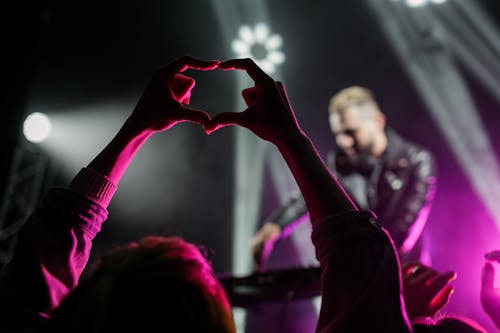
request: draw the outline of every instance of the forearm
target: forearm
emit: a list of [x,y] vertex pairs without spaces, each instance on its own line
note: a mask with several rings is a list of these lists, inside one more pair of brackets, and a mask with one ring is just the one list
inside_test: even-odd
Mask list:
[[356,206],[325,164],[318,154],[310,139],[300,131],[297,132],[276,144],[292,173],[300,189],[305,201],[313,225],[318,221],[328,216],[338,214],[349,211],[357,210]]
[[118,184],[126,170],[138,151],[147,140],[154,132],[149,129],[140,127],[129,118],[124,124],[119,131],[106,147],[89,163],[88,167],[106,177],[115,184]]

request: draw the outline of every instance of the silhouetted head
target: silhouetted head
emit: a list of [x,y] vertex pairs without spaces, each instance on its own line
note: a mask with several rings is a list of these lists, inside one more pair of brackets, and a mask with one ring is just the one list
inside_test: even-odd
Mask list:
[[49,322],[47,331],[84,332],[117,332],[134,330],[138,332],[235,332],[231,309],[224,290],[214,275],[211,265],[198,247],[177,237],[146,237],[139,241],[127,244],[102,257],[96,269],[88,280],[82,283],[71,293],[54,313]]

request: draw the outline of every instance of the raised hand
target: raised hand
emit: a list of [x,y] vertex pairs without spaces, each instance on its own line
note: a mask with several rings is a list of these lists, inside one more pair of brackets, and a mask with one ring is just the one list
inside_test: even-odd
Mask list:
[[88,167],[106,177],[115,184],[118,184],[125,171],[141,146],[156,132],[167,130],[178,123],[189,121],[204,125],[208,123],[210,118],[206,112],[186,107],[183,103],[188,103],[195,83],[193,78],[180,74],[188,69],[203,70],[214,70],[220,61],[203,61],[188,56],[184,56],[157,70],[147,86],[132,113],[127,119],[113,139],[108,144],[90,163]]
[[433,316],[448,303],[455,288],[449,284],[456,279],[456,273],[452,271],[441,273],[432,268],[426,266],[416,262],[405,264],[402,269],[403,281],[403,292],[406,310],[410,320],[422,317],[429,317]]
[[[500,288],[495,288],[494,284],[495,276],[495,268],[491,262],[486,262],[483,268],[482,272],[481,289],[480,296],[481,304],[483,309],[489,316],[493,321],[498,328],[500,328]],[[492,261],[500,262],[500,251],[493,251],[485,255],[485,258]]]
[[132,122],[137,126],[155,131],[161,131],[166,130],[178,123],[188,121],[194,122],[203,125],[207,124],[211,118],[206,112],[187,107],[190,101],[191,92],[195,84],[195,80],[193,78],[180,74],[189,69],[204,71],[216,69],[220,61],[204,61],[188,56],[184,56],[158,69],[153,76],[142,95],[130,118]]
[[230,125],[239,125],[247,128],[263,139],[272,142],[276,144],[285,139],[291,134],[301,132],[288,100],[283,83],[275,81],[260,68],[250,59],[234,59],[219,64],[219,68],[225,70],[232,70],[236,69],[245,70],[255,83],[255,86],[243,90],[242,94],[248,108],[241,112],[230,112],[222,113],[213,118],[205,128],[208,134],[222,127]]

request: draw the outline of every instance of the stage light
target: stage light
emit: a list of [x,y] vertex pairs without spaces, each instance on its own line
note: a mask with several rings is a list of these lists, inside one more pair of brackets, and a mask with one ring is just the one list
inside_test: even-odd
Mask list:
[[266,72],[270,74],[274,73],[276,71],[276,67],[285,61],[285,54],[280,49],[283,43],[282,37],[278,34],[271,34],[271,30],[267,23],[258,23],[252,28],[245,24],[238,29],[238,39],[233,40],[232,47],[238,58],[251,58]]
[[275,50],[279,49],[282,45],[282,41],[283,43],[281,36],[276,34],[274,35],[269,37],[266,42],[265,44],[265,48],[268,50]]
[[[421,7],[425,6],[429,4],[442,4],[446,2],[448,0],[405,0],[405,2],[408,7],[415,8]],[[398,2],[401,0],[390,0],[393,2]]]
[[244,25],[240,27],[238,31],[240,36],[242,40],[250,45],[252,45],[254,42],[254,37],[252,29],[248,26],[246,25]]
[[255,39],[256,42],[264,44],[269,35],[269,26],[268,28],[267,24],[262,23],[259,23],[257,24],[256,24],[254,29]]
[[34,112],[26,117],[23,126],[23,133],[26,139],[31,142],[38,143],[42,142],[48,138],[50,134],[51,128],[51,123],[49,119],[44,113]]
[[425,6],[427,4],[427,0],[406,0],[406,4],[410,7],[414,8],[419,7]]

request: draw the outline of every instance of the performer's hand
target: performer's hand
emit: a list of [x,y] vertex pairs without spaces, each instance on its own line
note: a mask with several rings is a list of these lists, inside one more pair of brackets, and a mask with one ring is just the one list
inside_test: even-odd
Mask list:
[[[498,328],[500,328],[500,288],[494,288],[495,273],[495,269],[492,263],[488,261],[485,264],[482,271],[481,289],[480,296],[481,304],[483,309],[493,321]],[[500,251],[493,251],[485,255],[486,259],[498,262],[500,262]]]
[[253,255],[254,263],[254,270],[258,271],[262,270],[273,248],[275,243],[279,238],[281,234],[281,227],[274,223],[268,222],[263,225],[256,233],[251,240],[251,250]]
[[191,92],[195,84],[195,80],[193,78],[180,74],[188,69],[192,69],[204,71],[216,69],[220,61],[205,61],[193,58],[188,56],[184,56],[162,67],[156,71],[142,95],[130,118],[130,122],[142,129],[148,129],[154,132],[166,130],[178,123],[188,121],[194,122],[204,125],[208,123],[210,118],[206,112],[187,107],[190,101]]
[[212,132],[222,127],[230,125],[239,125],[247,128],[263,139],[271,142],[277,144],[285,141],[297,133],[302,133],[297,122],[287,98],[284,86],[281,82],[276,82],[260,68],[250,59],[234,59],[219,64],[219,68],[226,70],[241,69],[246,71],[250,77],[254,80],[255,86],[243,90],[242,94],[248,108],[241,112],[230,112],[222,113],[214,117],[210,123],[206,128],[207,133]]
[[448,303],[455,288],[449,284],[456,279],[456,273],[452,271],[441,273],[431,268],[416,262],[404,264],[402,269],[403,283],[403,292],[407,314],[411,320],[421,317],[429,317],[433,316]]

